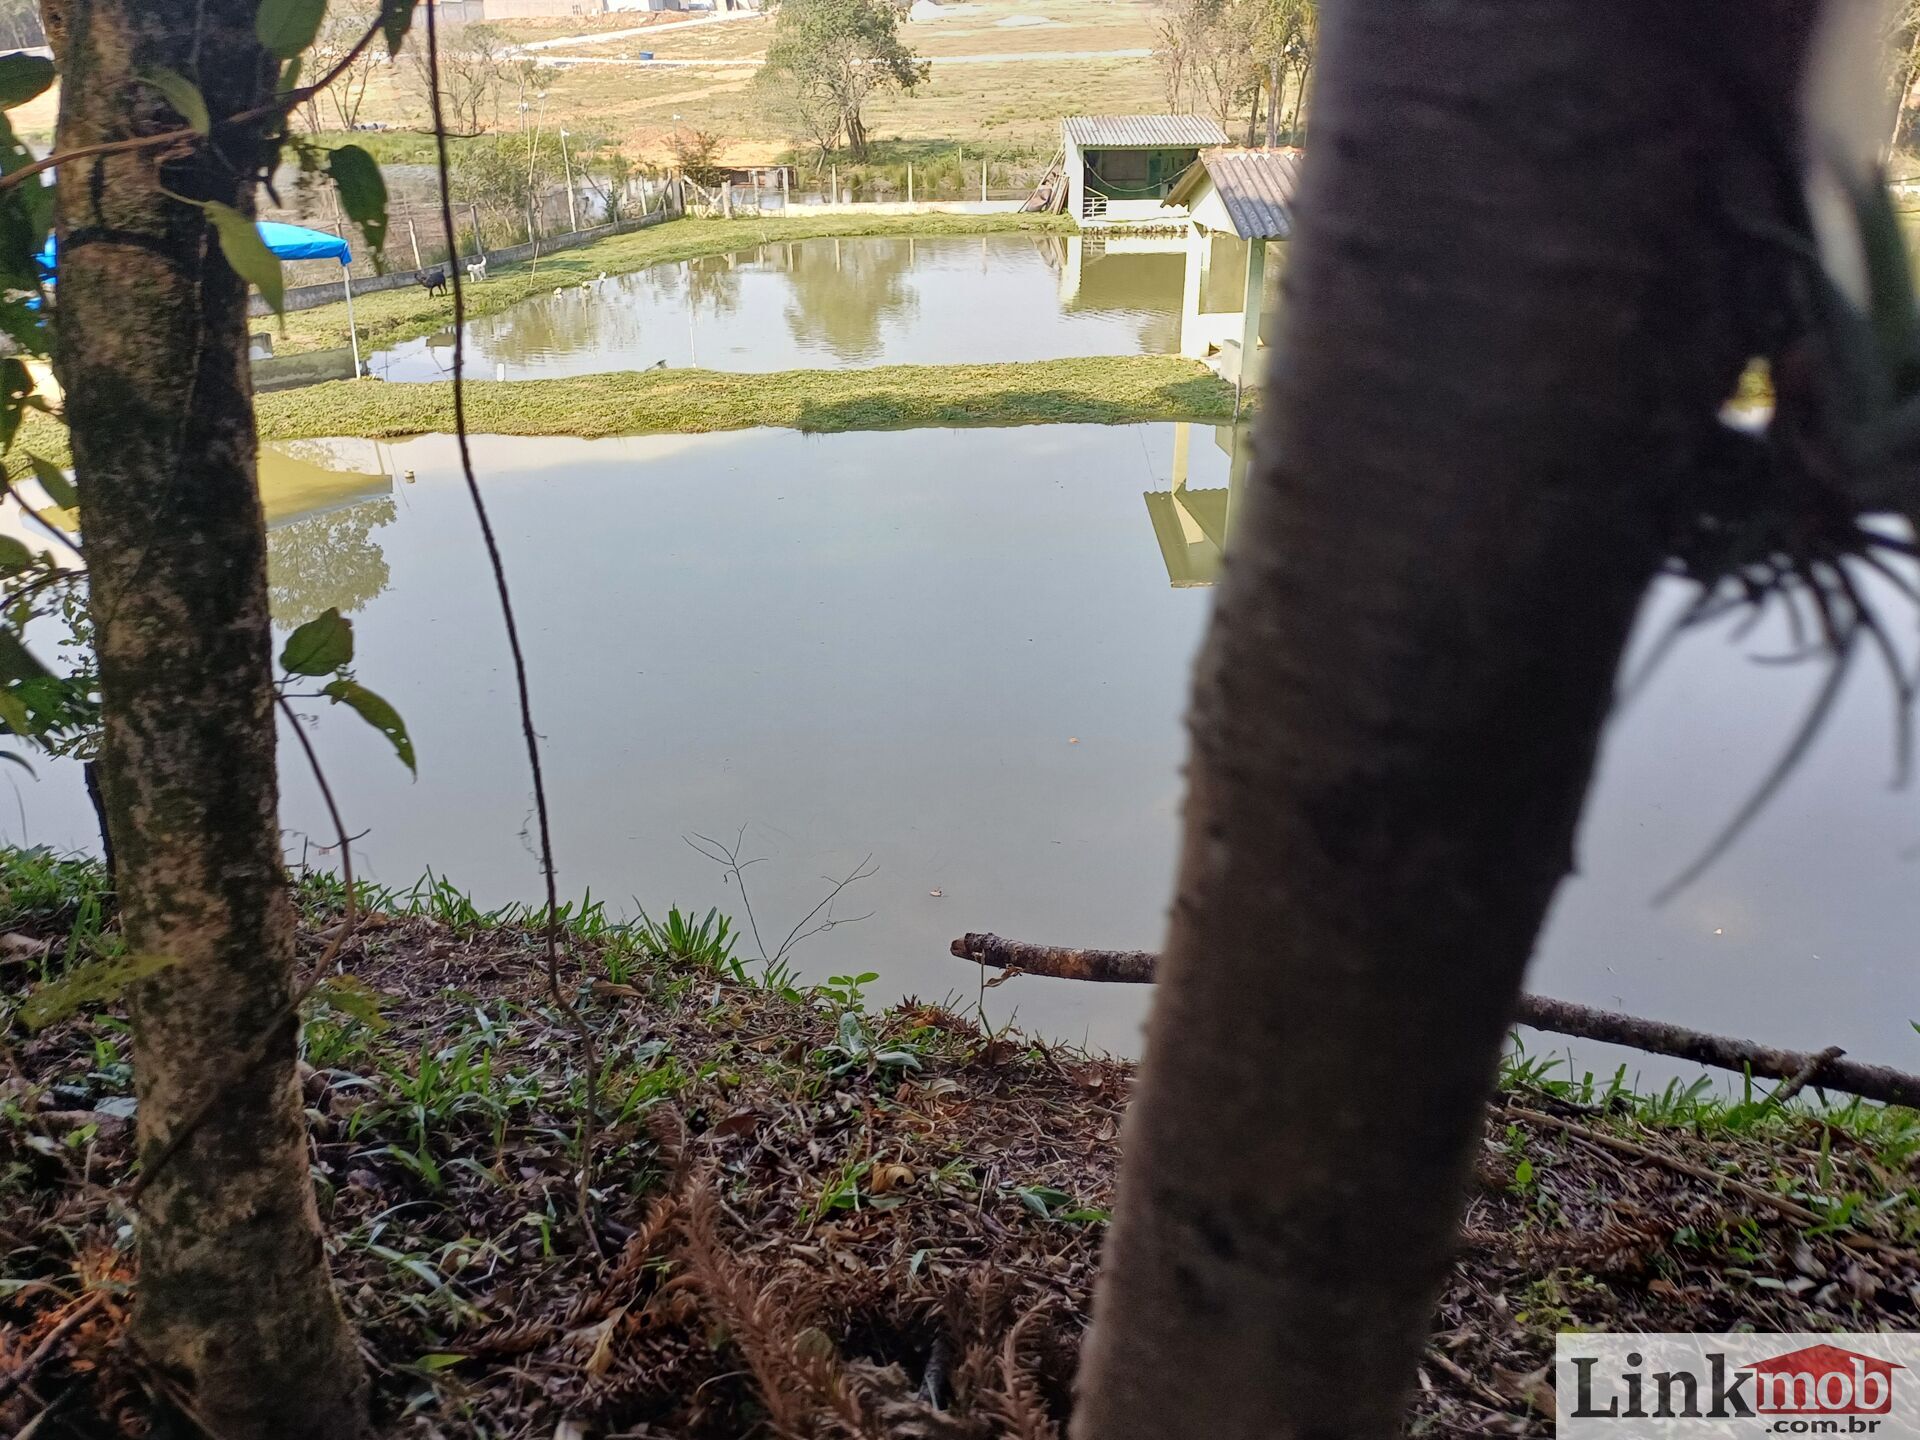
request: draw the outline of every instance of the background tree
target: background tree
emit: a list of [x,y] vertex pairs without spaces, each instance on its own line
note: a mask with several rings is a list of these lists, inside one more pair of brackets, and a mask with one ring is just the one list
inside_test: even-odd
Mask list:
[[[884,89],[911,92],[927,79],[931,65],[917,58],[898,36],[900,12],[889,0],[783,0],[776,13],[774,34],[759,74],[781,93],[805,99],[810,113],[838,114],[836,144],[843,143],[856,161],[866,158],[869,143],[862,111],[869,96]],[[817,144],[825,120],[810,124],[808,134]]]
[[37,47],[45,44],[46,40],[35,0],[0,0],[0,48],[11,49]]
[[[157,967],[130,992],[142,1170],[136,1331],[143,1351],[209,1429],[232,1440],[342,1440],[365,1433],[365,1383],[354,1341],[331,1289],[308,1170],[304,1112],[294,1081],[293,916],[280,847],[264,525],[256,485],[246,286],[226,255],[264,253],[251,231],[257,179],[273,160],[278,65],[255,27],[261,0],[66,0],[49,14],[63,78],[56,151],[127,146],[61,164],[57,208],[61,268],[53,352],[65,396],[85,539],[103,721],[99,763],[128,951]],[[193,137],[138,147],[142,136],[174,134],[199,106],[220,129],[217,147]],[[166,93],[143,76],[171,74]],[[242,112],[266,118],[221,125]]]
[[[446,27],[439,37],[439,79],[448,134],[479,135],[497,115],[499,99],[513,65],[509,37],[496,26],[475,21]],[[432,82],[423,46],[416,45],[405,51],[402,62],[416,100],[424,110]]]
[[710,189],[720,184],[726,174],[718,159],[721,147],[718,136],[710,132],[692,129],[675,133],[668,144],[677,167],[686,178],[703,187]]
[[1243,128],[1247,145],[1256,143],[1265,113],[1264,144],[1297,139],[1300,113],[1317,49],[1318,7],[1316,0],[1168,0],[1157,15],[1155,55],[1169,109],[1183,113],[1191,110],[1211,116],[1226,129]]
[[1623,647],[1650,582],[1681,546],[1713,586],[1751,562],[1808,563],[1793,524],[1832,516],[1814,549],[1863,544],[1851,502],[1780,446],[1731,434],[1717,419],[1748,358],[1807,343],[1790,246],[1754,238],[1761,226],[1806,235],[1799,194],[1795,115],[1809,6],[1718,1],[1638,9],[1639,25],[1584,0],[1380,0],[1331,8],[1314,127],[1258,452],[1195,677],[1184,851],[1140,1080],[1126,1123],[1116,1222],[1104,1252],[1073,1430],[1083,1440],[1393,1436],[1429,1323],[1519,980],[1571,851]]
[[357,125],[371,79],[385,60],[374,48],[355,46],[380,15],[380,0],[331,0],[305,62],[321,74],[340,67],[339,77],[304,107],[308,129],[317,131],[329,126],[350,131]]
[[1914,88],[1920,84],[1920,0],[1896,0],[1889,8],[1886,43],[1889,122],[1889,146],[1896,149],[1909,141]]

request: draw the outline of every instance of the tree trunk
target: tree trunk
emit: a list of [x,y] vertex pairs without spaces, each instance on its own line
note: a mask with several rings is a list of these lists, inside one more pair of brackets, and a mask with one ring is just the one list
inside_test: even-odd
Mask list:
[[[278,830],[264,524],[257,493],[245,286],[224,261],[203,211],[163,193],[224,202],[250,217],[265,147],[256,133],[227,130],[212,148],[110,155],[61,166],[56,364],[65,392],[82,507],[104,710],[99,768],[129,949],[175,961],[132,993],[140,1159],[150,1169],[180,1125],[201,1119],[147,1187],[140,1210],[136,1337],[145,1354],[180,1386],[197,1419],[225,1440],[340,1440],[365,1433],[365,1383],[352,1335],[332,1290],[310,1181],[304,1120],[294,1080],[295,1028],[285,1017],[293,980],[293,918]],[[179,125],[139,72],[167,66],[197,81],[215,118],[260,104],[273,94],[274,66],[254,37],[256,0],[65,0],[58,148],[68,149]],[[246,1073],[238,1065],[272,1031],[264,1057]]]
[[1314,64],[1313,52],[1310,50],[1305,58],[1300,62],[1288,122],[1288,144],[1297,146],[1302,143],[1300,119],[1309,86]]
[[1268,68],[1265,143],[1268,148],[1278,145],[1278,132],[1281,103],[1281,63],[1277,54],[1270,60]]
[[1369,1440],[1394,1434],[1450,1251],[1469,1160],[1526,960],[1570,852],[1623,644],[1721,403],[1755,345],[1730,298],[1750,257],[1721,206],[1777,217],[1749,115],[1791,111],[1800,40],[1789,0],[1633,6],[1634,23],[1586,0],[1362,0],[1328,9],[1313,162],[1306,171],[1253,483],[1235,533],[1195,678],[1183,859],[1073,1420],[1076,1440]]

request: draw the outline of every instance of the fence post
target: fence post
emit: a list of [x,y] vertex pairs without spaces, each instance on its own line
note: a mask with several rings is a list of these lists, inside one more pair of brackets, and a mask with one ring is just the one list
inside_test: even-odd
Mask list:
[[410,213],[407,219],[408,232],[415,263],[416,271],[424,270],[416,232],[413,220]]
[[830,166],[830,188],[829,203],[839,204],[841,199],[837,180],[837,165]]
[[914,177],[913,164],[910,160],[907,164],[906,176],[907,182],[907,203],[914,204]]
[[983,159],[981,166],[981,200],[983,204],[988,202],[988,163]]

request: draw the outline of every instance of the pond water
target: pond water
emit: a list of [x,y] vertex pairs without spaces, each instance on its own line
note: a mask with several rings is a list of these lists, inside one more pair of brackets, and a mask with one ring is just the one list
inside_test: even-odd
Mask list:
[[[879,971],[875,996],[975,994],[975,975],[945,952],[966,929],[1081,945],[1157,946],[1175,858],[1186,686],[1238,474],[1226,431],[1159,424],[804,436],[787,430],[588,442],[482,438],[477,450],[529,645],[566,895],[590,890],[614,909],[741,908],[737,894],[683,837],[740,838],[759,926],[771,942],[868,855],[878,871],[835,904],[840,926],[799,950],[807,975]],[[1818,679],[1813,670],[1752,663],[1785,647],[1765,626],[1736,646],[1723,631],[1688,638],[1614,723],[1580,847],[1581,874],[1562,891],[1531,983],[1545,993],[1808,1048],[1841,1043],[1857,1056],[1918,1068],[1920,811],[1911,790],[1892,790],[1891,708],[1881,678],[1857,666],[1823,739],[1748,834],[1706,877],[1663,907],[1650,903],[1744,800],[1787,742]],[[356,618],[361,679],[397,703],[419,746],[418,782],[350,715],[325,713],[316,733],[369,875],[404,887],[430,866],[489,904],[539,895],[521,743],[499,620],[450,440],[433,436],[387,447],[348,441],[297,447],[297,459],[348,473],[341,504],[273,530],[273,604],[283,629],[335,604]],[[1144,993],[1023,978],[986,995],[990,1017],[1123,1052],[1135,1049]],[[91,818],[73,771],[42,763],[37,783],[9,773],[4,838],[76,848],[91,843]],[[283,813],[293,854],[329,835],[312,783],[290,763]],[[1663,591],[1649,604],[1649,630],[1678,597]]]
[[[772,243],[726,255],[666,264],[533,298],[468,325],[468,373],[474,377],[539,378],[657,366],[766,371],[793,368],[1009,361],[1177,351],[1183,259],[1178,240],[1140,239],[1101,244],[1055,235],[992,235],[972,237],[864,237]],[[369,356],[373,375],[401,381],[441,379],[452,372],[452,328]]]

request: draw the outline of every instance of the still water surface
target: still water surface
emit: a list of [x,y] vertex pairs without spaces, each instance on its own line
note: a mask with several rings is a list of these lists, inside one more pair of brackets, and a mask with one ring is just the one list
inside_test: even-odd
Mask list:
[[[814,939],[798,957],[809,976],[874,969],[877,995],[973,993],[973,974],[946,956],[948,940],[970,928],[1074,945],[1157,946],[1175,855],[1185,689],[1233,496],[1228,434],[1208,427],[1148,425],[803,436],[789,431],[598,441],[482,439],[479,461],[521,609],[553,797],[563,892],[658,911],[670,903],[739,912],[738,897],[682,837],[741,833],[762,931],[778,933],[869,853],[878,868],[835,912],[865,918]],[[1561,894],[1532,983],[1546,993],[1811,1048],[1837,1042],[1861,1057],[1920,1067],[1915,937],[1920,931],[1920,815],[1912,792],[1891,790],[1890,708],[1881,681],[1859,666],[1822,742],[1748,836],[1702,881],[1662,908],[1649,903],[1747,795],[1791,734],[1817,677],[1750,660],[1783,647],[1765,628],[1736,647],[1721,633],[1692,637],[1614,724],[1580,848],[1581,873]],[[498,616],[449,439],[431,436],[389,447],[350,441],[301,447],[304,459],[376,477],[349,487],[358,499],[272,532],[273,601],[283,629],[333,604],[356,617],[359,676],[400,706],[418,743],[420,779],[411,783],[380,740],[344,713],[325,714],[317,738],[359,842],[357,866],[381,881],[406,886],[430,866],[489,904],[537,896],[528,789]],[[1024,977],[987,995],[991,1016],[1130,1052],[1145,995]],[[4,823],[5,839],[86,846],[91,822],[74,773],[44,764]],[[283,815],[292,831],[328,837],[312,784],[290,767]]]
[[[1132,240],[1106,247],[1056,235],[992,235],[975,237],[868,237],[773,243],[726,255],[666,264],[533,298],[469,324],[468,374],[523,379],[665,366],[754,371],[915,363],[983,363],[1177,350],[1183,258],[1178,241]],[[442,379],[452,371],[452,329],[369,356],[373,375],[404,381]]]

